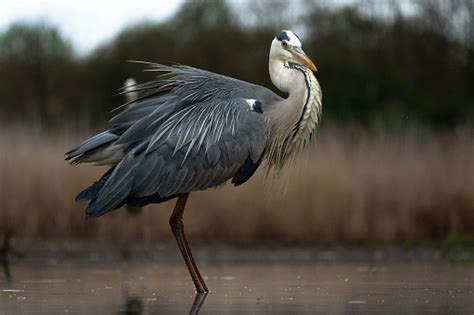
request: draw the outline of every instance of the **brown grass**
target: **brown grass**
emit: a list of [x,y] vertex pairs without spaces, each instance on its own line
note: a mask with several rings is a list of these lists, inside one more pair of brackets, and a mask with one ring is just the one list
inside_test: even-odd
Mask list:
[[[293,170],[286,171],[282,178],[273,183],[265,178],[261,171],[245,185],[235,188],[230,185],[220,188],[191,194],[185,217],[186,228],[190,239],[206,241],[213,240],[245,244],[260,241],[312,243],[359,243],[439,240],[452,233],[462,236],[474,236],[474,143],[472,130],[466,128],[449,135],[438,136],[413,130],[405,135],[369,134],[356,129],[328,127],[320,129],[316,147],[303,155]],[[84,205],[76,205],[73,200],[76,194],[102,173],[105,169],[83,165],[74,168],[63,160],[63,153],[84,137],[61,134],[46,137],[22,130],[3,130],[0,139],[0,228],[12,229],[16,236],[28,238],[91,239],[103,241],[141,241],[146,243],[171,240],[167,219],[174,202],[146,207],[139,215],[131,215],[121,209],[88,223],[84,219]]]

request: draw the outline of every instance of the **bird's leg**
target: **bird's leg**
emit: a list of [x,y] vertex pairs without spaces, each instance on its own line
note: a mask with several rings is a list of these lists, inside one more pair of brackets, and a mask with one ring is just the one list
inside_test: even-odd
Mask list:
[[185,206],[189,193],[179,196],[173,212],[170,218],[170,225],[184,259],[189,271],[195,286],[197,292],[202,293],[209,292],[207,287],[200,274],[193,257],[184,233],[183,218],[182,218]]

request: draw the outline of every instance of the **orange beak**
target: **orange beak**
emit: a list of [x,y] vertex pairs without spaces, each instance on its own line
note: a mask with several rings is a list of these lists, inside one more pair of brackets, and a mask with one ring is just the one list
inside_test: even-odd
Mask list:
[[315,72],[317,72],[317,69],[315,65],[311,60],[300,47],[295,47],[292,52],[293,57],[299,62],[311,70]]

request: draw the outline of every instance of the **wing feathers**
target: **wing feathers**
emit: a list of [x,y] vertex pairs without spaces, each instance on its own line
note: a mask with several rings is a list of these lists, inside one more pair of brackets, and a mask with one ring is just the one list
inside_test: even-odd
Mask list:
[[236,176],[234,180],[240,183],[248,179],[257,167],[267,142],[267,129],[262,115],[251,110],[246,99],[273,100],[280,98],[267,89],[241,81],[205,71],[183,66],[171,67],[149,64],[150,70],[171,73],[171,78],[135,86],[135,90],[142,90],[148,93],[110,120],[109,124],[111,129],[90,139],[68,153],[72,157],[100,144],[110,143],[121,148],[123,157],[88,206],[87,213],[88,218],[97,217],[126,203],[133,204],[144,204],[148,202],[160,202],[187,192],[205,189],[219,185]]

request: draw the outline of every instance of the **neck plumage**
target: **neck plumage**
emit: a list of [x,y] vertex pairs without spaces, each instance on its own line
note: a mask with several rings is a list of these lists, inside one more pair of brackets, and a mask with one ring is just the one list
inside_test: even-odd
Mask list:
[[322,95],[320,86],[312,71],[299,64],[277,60],[272,60],[269,65],[270,76],[273,83],[278,89],[289,94],[287,98],[270,106],[265,110],[268,114],[267,119],[270,131],[270,141],[267,152],[267,157],[271,166],[281,169],[286,162],[294,160],[298,152],[302,150],[309,141],[313,134],[320,117]]

